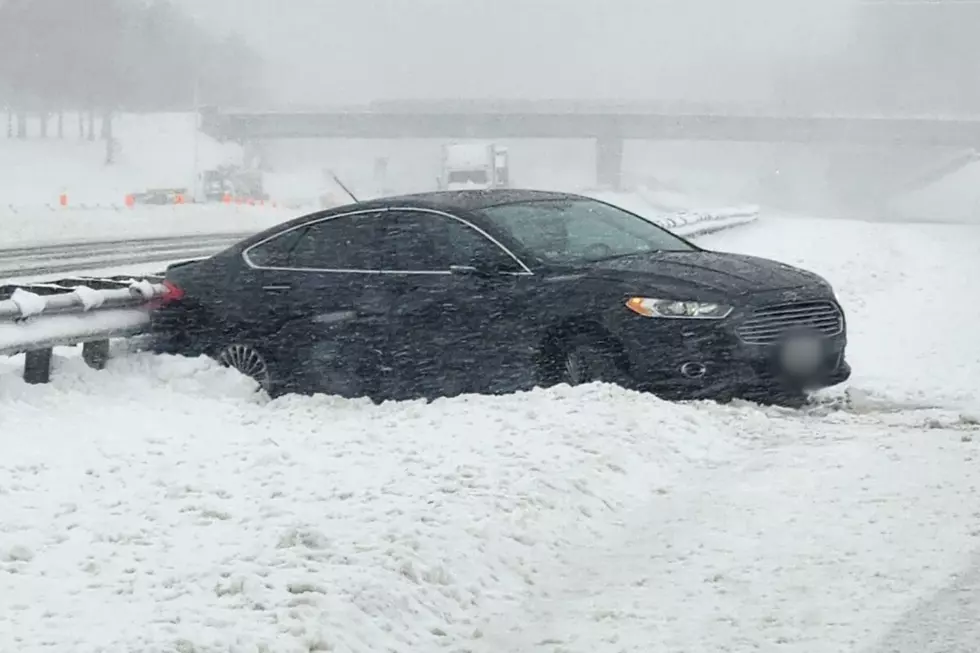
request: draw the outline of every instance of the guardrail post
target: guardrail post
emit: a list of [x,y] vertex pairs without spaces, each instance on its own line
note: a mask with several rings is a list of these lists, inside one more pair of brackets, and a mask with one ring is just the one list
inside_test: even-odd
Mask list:
[[90,341],[83,344],[82,355],[84,361],[92,368],[98,370],[104,369],[109,356],[109,340]]
[[50,379],[52,354],[52,348],[33,350],[26,352],[24,370],[24,381],[30,384],[41,384],[48,383]]

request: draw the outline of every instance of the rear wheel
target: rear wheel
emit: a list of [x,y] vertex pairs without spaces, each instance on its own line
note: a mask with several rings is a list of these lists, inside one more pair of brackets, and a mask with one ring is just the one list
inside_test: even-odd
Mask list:
[[221,365],[234,369],[257,382],[261,389],[267,393],[272,394],[272,377],[270,365],[265,356],[257,349],[247,344],[237,343],[228,345],[218,352],[216,359]]

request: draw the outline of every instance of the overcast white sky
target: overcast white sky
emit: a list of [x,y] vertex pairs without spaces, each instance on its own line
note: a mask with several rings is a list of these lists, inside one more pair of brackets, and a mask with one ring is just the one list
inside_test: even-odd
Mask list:
[[655,98],[746,101],[769,99],[773,69],[838,49],[850,26],[854,0],[180,0],[187,9],[212,25],[239,30],[257,44],[273,68],[272,82],[282,103],[347,104],[387,98],[470,97],[634,99]]

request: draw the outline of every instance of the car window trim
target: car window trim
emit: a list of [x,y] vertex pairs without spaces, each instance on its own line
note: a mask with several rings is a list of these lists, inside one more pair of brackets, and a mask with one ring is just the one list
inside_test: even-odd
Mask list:
[[502,274],[512,276],[533,276],[533,271],[510,250],[491,235],[470,221],[442,211],[417,207],[393,207],[388,207],[358,210],[327,216],[297,225],[271,235],[260,241],[249,246],[243,250],[241,256],[248,267],[258,270],[297,272],[369,274],[384,275],[452,275],[452,270],[422,271],[408,271],[373,269],[313,268],[297,267],[265,266],[255,264],[248,255],[251,250],[299,229],[305,229],[324,222],[351,216],[389,213],[393,211],[425,213],[449,218],[460,222],[476,231],[515,261],[524,270],[519,272],[507,272]]
[[[275,233],[249,246],[242,251],[241,256],[248,267],[257,270],[290,271],[329,271],[316,269],[256,265],[249,257],[249,252],[253,249],[277,239],[299,229],[305,229],[321,223],[345,217],[361,215],[378,214],[386,212],[387,208],[372,208],[346,212],[314,219]],[[332,271],[357,272],[371,273],[378,272],[374,270],[328,270]]]
[[[445,217],[461,223],[475,231],[502,251],[523,269],[519,272],[508,272],[503,274],[515,276],[533,276],[533,273],[527,265],[508,248],[486,231],[468,220],[444,211],[420,207],[390,206],[387,210],[394,212],[410,212],[423,213]],[[424,274],[452,274],[451,271],[420,272]],[[417,273],[410,271],[398,272],[408,274]]]

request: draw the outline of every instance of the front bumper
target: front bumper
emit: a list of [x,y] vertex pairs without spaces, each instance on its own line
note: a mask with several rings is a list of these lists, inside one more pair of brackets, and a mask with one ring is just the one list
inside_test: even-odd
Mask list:
[[812,366],[805,374],[790,373],[782,357],[787,340],[782,339],[766,344],[753,344],[740,339],[736,332],[741,320],[737,313],[730,318],[716,321],[709,320],[657,319],[628,316],[623,318],[617,326],[629,363],[629,373],[633,386],[671,399],[728,398],[738,397],[757,398],[779,395],[799,395],[806,391],[835,385],[849,379],[852,370],[846,360],[846,327],[833,335],[812,335],[819,348]]

